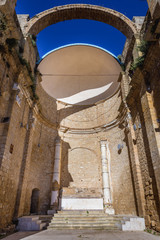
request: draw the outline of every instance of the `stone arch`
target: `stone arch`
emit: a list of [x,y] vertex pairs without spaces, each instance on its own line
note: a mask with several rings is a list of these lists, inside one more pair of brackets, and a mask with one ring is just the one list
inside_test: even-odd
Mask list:
[[123,14],[111,9],[99,6],[84,4],[69,4],[71,5],[58,6],[40,13],[36,15],[31,19],[30,20],[25,27],[25,33],[28,34],[32,34],[36,36],[37,34],[47,27],[51,25],[62,21],[76,19],[86,19],[93,20],[106,23],[114,27],[124,34],[127,38],[131,39],[137,32],[137,30],[135,24],[128,18],[124,15]]

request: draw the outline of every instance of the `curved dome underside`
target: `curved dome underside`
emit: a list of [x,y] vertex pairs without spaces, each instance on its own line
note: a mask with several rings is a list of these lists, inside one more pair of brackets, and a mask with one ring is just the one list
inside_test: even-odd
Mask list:
[[96,47],[85,45],[72,45],[57,50],[52,52],[45,57],[40,63],[38,68],[42,75],[42,81],[41,83],[44,90],[52,97],[60,101],[68,104],[87,105],[93,104],[104,99],[111,97],[117,90],[119,86],[118,80],[121,69],[119,64],[112,55],[105,51]]

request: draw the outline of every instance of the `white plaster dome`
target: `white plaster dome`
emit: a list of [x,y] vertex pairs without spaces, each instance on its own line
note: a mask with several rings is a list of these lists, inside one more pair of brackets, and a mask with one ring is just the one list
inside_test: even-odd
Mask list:
[[69,45],[51,52],[43,58],[40,63],[38,68],[42,75],[42,81],[41,83],[44,90],[52,97],[57,100],[68,104],[85,105],[95,104],[97,102],[110,97],[116,92],[119,86],[118,80],[121,69],[120,65],[116,59],[112,55],[106,51],[100,48],[94,46],[88,45]]

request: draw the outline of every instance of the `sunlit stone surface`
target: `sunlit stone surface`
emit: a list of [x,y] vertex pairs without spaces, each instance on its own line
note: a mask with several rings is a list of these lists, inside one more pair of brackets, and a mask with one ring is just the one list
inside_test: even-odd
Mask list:
[[108,98],[114,94],[118,88],[119,84],[118,79],[121,68],[117,60],[110,54],[102,49],[93,46],[87,45],[71,45],[54,51],[50,53],[41,61],[39,65],[39,69],[42,75],[42,86],[47,93],[54,98],[65,103],[72,104],[84,105],[93,104],[101,100]]

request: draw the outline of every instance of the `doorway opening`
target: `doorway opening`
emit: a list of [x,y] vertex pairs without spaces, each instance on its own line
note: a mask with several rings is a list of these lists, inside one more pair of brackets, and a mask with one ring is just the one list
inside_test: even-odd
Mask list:
[[39,189],[36,189],[36,188],[32,190],[31,201],[30,213],[33,214],[38,214],[39,202]]

